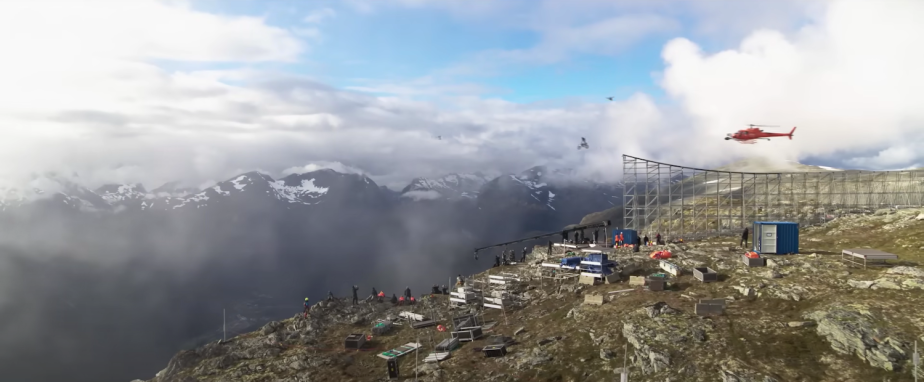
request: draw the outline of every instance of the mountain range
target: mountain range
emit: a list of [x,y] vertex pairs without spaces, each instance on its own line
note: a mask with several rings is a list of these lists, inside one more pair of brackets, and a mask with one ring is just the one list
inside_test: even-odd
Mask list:
[[[620,185],[590,182],[573,176],[573,172],[535,167],[519,173],[489,178],[481,174],[451,174],[437,179],[417,178],[399,191],[380,186],[368,176],[321,170],[276,178],[260,172],[242,173],[203,189],[188,189],[175,182],[151,189],[139,184],[113,184],[91,189],[65,177],[47,174],[36,178],[26,187],[0,189],[0,311],[0,368],[10,380],[55,380],[92,381],[123,380],[157,371],[164,359],[194,342],[213,340],[220,337],[225,310],[228,330],[247,330],[257,322],[298,311],[305,296],[316,302],[331,293],[342,297],[350,294],[350,285],[358,285],[364,298],[375,287],[392,295],[409,287],[418,292],[436,284],[448,284],[456,274],[472,274],[492,265],[494,251],[473,259],[472,248],[516,239],[538,232],[553,232],[591,212],[620,204]],[[55,364],[55,368],[34,368],[38,359]]]
[[533,167],[519,174],[507,174],[491,179],[482,174],[451,174],[438,178],[415,178],[398,193],[378,184],[366,175],[341,173],[328,169],[290,175],[277,179],[261,172],[247,172],[203,189],[184,188],[174,181],[149,191],[141,184],[108,184],[92,190],[64,177],[48,174],[35,178],[27,188],[0,188],[0,212],[40,207],[102,214],[148,211],[178,211],[231,208],[248,202],[299,208],[307,206],[339,206],[352,203],[380,208],[416,202],[476,203],[478,207],[500,208],[507,212],[519,209],[532,214],[542,213],[548,229],[573,222],[574,217],[620,204],[621,185],[601,183],[580,179],[571,171]]

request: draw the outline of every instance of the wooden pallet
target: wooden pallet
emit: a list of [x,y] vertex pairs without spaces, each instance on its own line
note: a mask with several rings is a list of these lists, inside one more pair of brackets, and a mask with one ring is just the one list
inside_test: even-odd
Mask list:
[[405,355],[416,350],[422,346],[418,343],[408,343],[394,349],[378,354],[378,357],[388,360],[388,359],[397,358]]

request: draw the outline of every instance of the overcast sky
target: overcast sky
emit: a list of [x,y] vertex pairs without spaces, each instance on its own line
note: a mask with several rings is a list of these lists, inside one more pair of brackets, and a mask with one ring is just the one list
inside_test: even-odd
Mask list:
[[[578,168],[605,178],[620,175],[622,153],[693,166],[718,166],[740,155],[763,155],[843,167],[891,169],[922,165],[924,134],[924,51],[917,48],[924,33],[924,1],[811,1],[513,0],[509,1],[415,0],[280,1],[18,0],[0,2],[0,132],[0,174],[10,183],[36,172],[76,173],[89,187],[112,182],[143,182],[149,189],[176,179],[197,186],[255,169],[277,176],[298,168],[336,167],[367,172],[378,182],[398,189],[413,177],[477,171],[519,171],[538,164]],[[721,138],[749,123],[799,127],[795,139],[748,145],[726,142]],[[586,137],[592,149],[576,151],[580,137]]]

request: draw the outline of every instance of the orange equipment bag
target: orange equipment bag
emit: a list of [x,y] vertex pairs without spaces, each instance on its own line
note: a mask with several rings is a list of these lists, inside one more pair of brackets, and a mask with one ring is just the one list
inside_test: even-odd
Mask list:
[[751,251],[746,253],[746,257],[754,259],[760,258],[759,254],[755,252]]
[[653,259],[667,259],[672,257],[672,255],[670,251],[665,250],[661,250],[659,251],[655,251],[650,254],[650,258]]

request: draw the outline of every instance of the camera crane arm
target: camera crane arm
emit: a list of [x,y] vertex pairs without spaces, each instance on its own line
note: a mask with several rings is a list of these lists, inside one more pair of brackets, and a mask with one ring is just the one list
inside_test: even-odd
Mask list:
[[503,243],[496,244],[474,249],[474,257],[477,259],[478,252],[488,249],[507,246],[513,244],[554,236],[558,236],[564,234],[569,234],[575,231],[579,231],[588,229],[604,227],[605,228],[610,226],[610,220],[600,222],[574,226],[570,227],[558,232],[544,234]]

